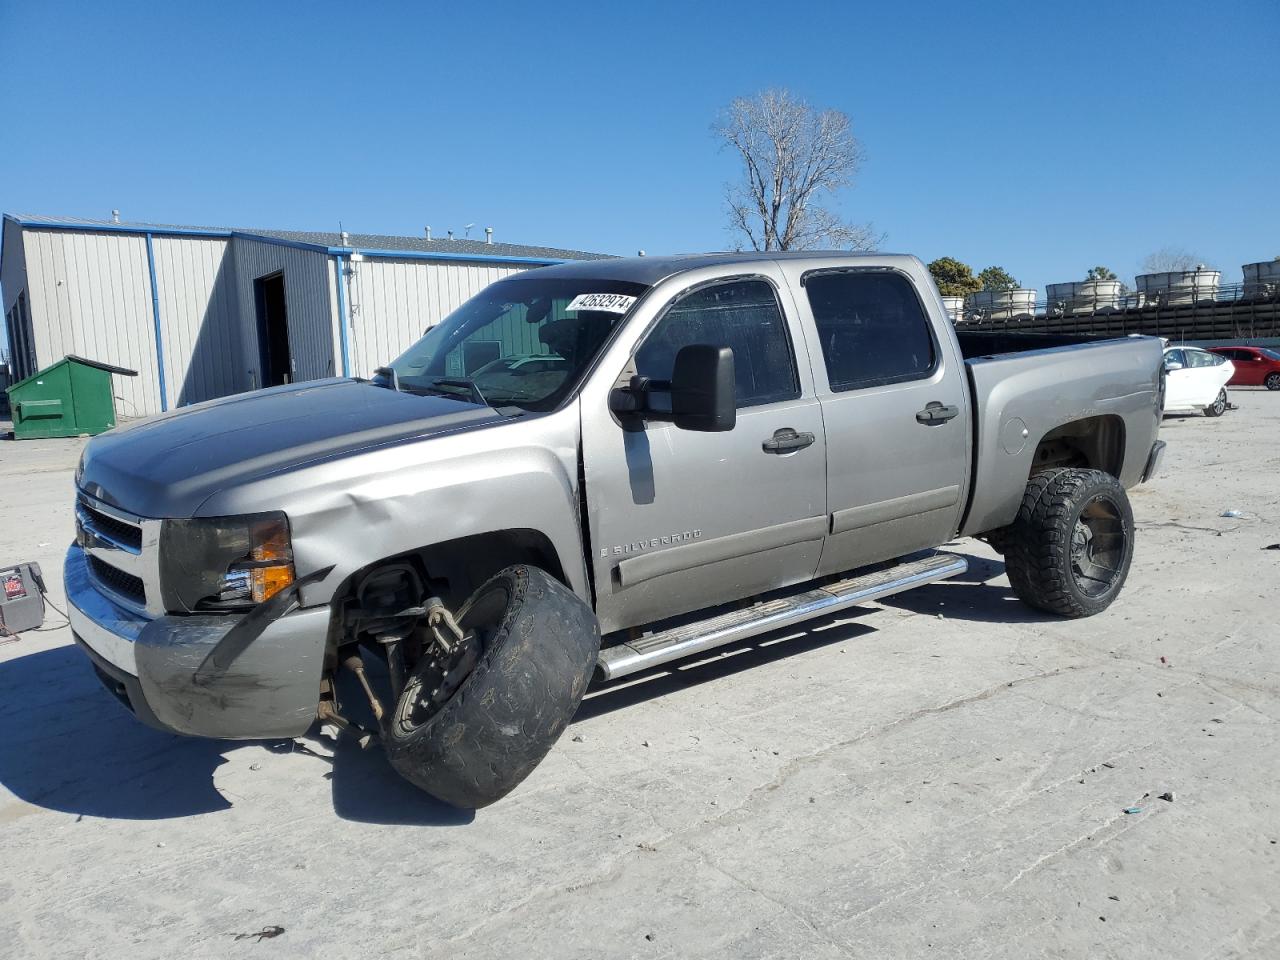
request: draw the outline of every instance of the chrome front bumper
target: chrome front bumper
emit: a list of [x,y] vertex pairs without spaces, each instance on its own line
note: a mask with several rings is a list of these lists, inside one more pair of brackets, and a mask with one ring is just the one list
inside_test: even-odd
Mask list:
[[104,683],[146,723],[176,733],[214,738],[247,739],[295,736],[305,732],[315,717],[330,619],[328,606],[296,611],[269,623],[258,638],[215,680],[198,683],[193,676],[210,652],[242,618],[231,615],[142,617],[122,607],[94,586],[89,573],[84,549],[72,545],[64,562],[64,581],[72,630],[77,642],[86,649]]

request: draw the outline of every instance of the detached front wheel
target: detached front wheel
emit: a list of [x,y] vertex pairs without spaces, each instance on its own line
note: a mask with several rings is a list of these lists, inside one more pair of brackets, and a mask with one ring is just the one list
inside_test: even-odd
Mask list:
[[600,642],[598,624],[590,608],[558,581],[540,569],[522,565],[504,569],[479,588],[455,616],[471,647],[457,651],[452,659],[426,654],[411,673],[386,729],[386,751],[391,764],[403,777],[438,799],[461,808],[479,808],[499,800],[524,780],[560,737],[580,703],[594,670]]
[[1125,490],[1116,478],[1102,471],[1085,469],[1059,469],[1032,475],[1018,513],[1007,534],[1006,569],[1015,594],[1030,606],[1067,617],[1088,617],[1106,609],[1118,594],[1129,572],[1134,546],[1134,520]]

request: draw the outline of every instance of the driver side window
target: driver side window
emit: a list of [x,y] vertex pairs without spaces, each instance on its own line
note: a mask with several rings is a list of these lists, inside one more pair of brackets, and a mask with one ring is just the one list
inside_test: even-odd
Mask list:
[[691,292],[674,302],[634,355],[638,375],[668,381],[672,375],[676,353],[684,346],[699,344],[727,346],[733,350],[736,387],[736,407],[741,408],[798,398],[800,393],[793,350],[774,288],[766,281],[753,279],[716,283]]

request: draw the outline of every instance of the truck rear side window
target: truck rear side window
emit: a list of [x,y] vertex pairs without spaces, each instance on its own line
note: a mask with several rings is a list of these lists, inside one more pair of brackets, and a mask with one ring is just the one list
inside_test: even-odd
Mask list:
[[773,287],[763,280],[741,280],[718,283],[693,291],[673,303],[634,356],[639,375],[664,380],[672,376],[676,352],[684,346],[698,344],[729,346],[734,354],[737,404],[739,408],[794,399],[799,396],[798,374],[784,320]]
[[929,377],[937,366],[937,353],[928,318],[910,281],[900,274],[887,272],[833,271],[805,275],[804,284],[816,325],[831,389],[836,392]]

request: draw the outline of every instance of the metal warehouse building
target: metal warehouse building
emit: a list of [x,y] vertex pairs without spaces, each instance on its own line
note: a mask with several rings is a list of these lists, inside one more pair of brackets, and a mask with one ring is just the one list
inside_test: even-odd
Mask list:
[[122,416],[139,416],[263,386],[342,375],[367,376],[400,353],[426,329],[491,282],[528,268],[599,255],[576,251],[469,240],[267,230],[224,229],[5,214],[0,252],[0,287],[15,382],[71,353],[138,371],[140,376],[114,379]]

